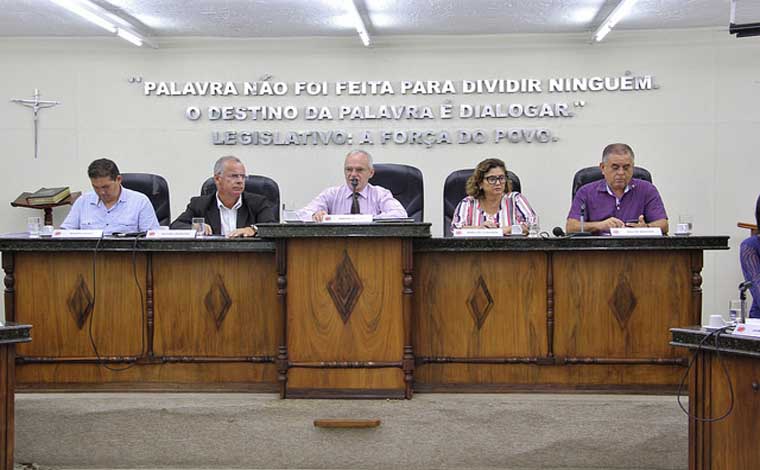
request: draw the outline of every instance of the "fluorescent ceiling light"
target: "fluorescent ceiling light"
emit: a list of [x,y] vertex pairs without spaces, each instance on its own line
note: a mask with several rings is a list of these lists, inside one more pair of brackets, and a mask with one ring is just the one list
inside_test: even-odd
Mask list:
[[[139,47],[143,45],[148,45],[157,49],[156,45],[134,31],[136,29],[129,22],[111,13],[89,0],[50,0],[54,3],[78,15],[96,25]],[[126,24],[129,28],[124,28],[120,26],[116,26],[110,18],[114,19],[116,24]]]
[[96,25],[108,31],[113,34],[117,32],[114,24],[88,9],[84,5],[74,1],[68,0],[50,0],[54,3],[78,15]]
[[367,47],[370,45],[370,38],[365,24],[357,8],[354,0],[346,0],[348,4],[349,14],[353,17],[354,25],[358,33],[363,44]]
[[141,37],[125,29],[121,28],[117,28],[117,35],[123,39],[139,47],[144,43]]
[[598,42],[602,40],[622,18],[628,14],[636,2],[638,0],[621,0],[617,6],[603,22],[594,34],[594,40]]

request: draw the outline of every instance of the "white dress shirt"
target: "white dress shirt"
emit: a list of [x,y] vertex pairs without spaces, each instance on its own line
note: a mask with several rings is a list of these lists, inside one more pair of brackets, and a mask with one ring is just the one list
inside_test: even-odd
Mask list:
[[237,228],[237,214],[238,210],[242,205],[242,194],[238,199],[232,208],[227,208],[219,198],[217,193],[216,197],[221,221],[221,235],[226,236],[230,232]]

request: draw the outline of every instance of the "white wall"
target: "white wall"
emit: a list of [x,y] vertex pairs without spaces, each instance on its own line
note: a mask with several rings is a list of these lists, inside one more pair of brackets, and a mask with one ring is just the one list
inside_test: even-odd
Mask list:
[[[441,234],[443,180],[453,170],[470,167],[486,156],[499,156],[522,178],[524,192],[540,215],[543,229],[565,224],[572,175],[578,168],[598,163],[603,146],[614,141],[628,142],[637,153],[637,163],[651,170],[672,221],[681,213],[693,214],[697,233],[731,235],[729,252],[705,252],[704,315],[724,311],[740,279],[737,246],[748,233],[735,227],[737,221],[753,221],[760,161],[755,154],[760,108],[760,40],[736,39],[724,31],[696,30],[691,31],[613,32],[605,43],[590,46],[586,35],[391,38],[367,50],[356,39],[236,40],[165,40],[159,50],[138,49],[115,39],[65,39],[21,38],[0,40],[0,134],[4,200],[11,201],[20,193],[43,186],[70,185],[73,190],[87,190],[86,165],[102,155],[116,160],[123,172],[155,172],[167,177],[171,189],[172,215],[176,216],[210,173],[214,159],[231,152],[243,159],[251,173],[270,175],[280,183],[283,201],[290,207],[302,206],[323,187],[341,182],[345,146],[212,146],[210,130],[450,129],[549,126],[561,139],[549,144],[442,145],[429,149],[422,146],[378,145],[367,147],[379,162],[406,162],[422,169],[425,179],[425,214],[436,236]],[[276,104],[286,105],[441,104],[447,96],[345,97],[161,97],[144,97],[140,85],[127,83],[132,76],[158,81],[251,81],[271,73],[273,81],[400,80],[446,80],[620,75],[626,72],[655,75],[659,90],[631,93],[608,92],[553,95],[458,95],[450,98],[453,103],[522,103],[584,100],[588,103],[573,119],[539,121],[461,120],[422,122],[275,122],[211,123],[184,119],[185,106]],[[34,88],[40,88],[43,99],[60,100],[62,105],[40,113],[40,160],[32,159],[31,112],[8,100],[30,97]],[[0,206],[0,232],[23,231],[30,210]],[[60,224],[68,210],[61,208],[55,211],[55,223]]]

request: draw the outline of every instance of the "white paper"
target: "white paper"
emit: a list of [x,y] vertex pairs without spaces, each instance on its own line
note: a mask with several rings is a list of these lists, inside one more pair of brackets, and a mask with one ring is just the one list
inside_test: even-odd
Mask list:
[[340,215],[325,215],[323,221],[324,223],[345,224],[369,224],[373,222],[373,216],[370,214],[342,214]]
[[738,322],[732,334],[736,335],[756,337],[760,337],[760,324],[754,321],[743,324],[739,323]]
[[53,230],[52,238],[101,238],[103,235],[103,229],[93,230],[77,229],[65,230],[63,229]]
[[469,237],[503,237],[504,235],[502,229],[498,228],[459,228],[452,231],[453,237],[460,237],[464,238]]
[[183,229],[179,230],[148,230],[146,237],[152,239],[181,239],[196,238],[196,231],[192,229]]
[[610,231],[611,235],[614,236],[635,237],[640,236],[644,237],[649,236],[662,236],[662,230],[658,227],[625,227],[621,228],[611,228]]

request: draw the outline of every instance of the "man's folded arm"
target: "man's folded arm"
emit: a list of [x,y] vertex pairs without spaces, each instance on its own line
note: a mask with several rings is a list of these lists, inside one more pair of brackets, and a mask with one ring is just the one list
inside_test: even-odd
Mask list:
[[328,189],[320,193],[305,206],[297,212],[299,219],[308,221],[312,220],[312,215],[319,211],[324,211],[329,213],[328,208],[328,199],[327,192],[330,190]]
[[256,223],[272,223],[276,222],[275,212],[277,207],[269,201],[265,199],[261,205],[256,215]]
[[173,229],[188,229],[192,228],[192,218],[196,217],[195,212],[189,203],[186,210],[181,214],[171,223],[170,228]]
[[60,226],[61,229],[79,229],[80,225],[81,209],[82,205],[81,201],[82,201],[81,197],[75,201],[69,213],[63,222]]
[[407,218],[408,216],[406,211],[402,204],[398,200],[394,198],[391,192],[387,191],[382,198],[379,205],[380,212],[377,218]]
[[146,199],[145,203],[138,214],[138,231],[145,232],[149,230],[153,230],[158,229],[160,225],[158,221],[153,207],[149,200]]

